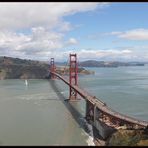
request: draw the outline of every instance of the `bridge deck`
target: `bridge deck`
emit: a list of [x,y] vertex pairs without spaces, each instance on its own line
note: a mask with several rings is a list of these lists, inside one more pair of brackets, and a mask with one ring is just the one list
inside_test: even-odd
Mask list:
[[94,96],[93,96],[84,90],[79,87],[75,85],[70,85],[69,81],[68,80],[64,78],[60,75],[54,72],[51,73],[53,74],[57,77],[64,81],[67,85],[71,86],[80,96],[89,101],[95,106],[97,107],[104,112],[110,115],[123,120],[128,122],[136,124],[141,126],[146,127],[148,126],[148,122],[146,121],[139,120],[135,118],[131,117],[128,116],[115,111],[107,106],[105,103],[98,99],[94,98]]

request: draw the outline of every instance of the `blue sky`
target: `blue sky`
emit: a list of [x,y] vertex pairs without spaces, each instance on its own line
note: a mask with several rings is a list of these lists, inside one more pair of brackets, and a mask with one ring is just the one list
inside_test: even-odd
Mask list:
[[[116,47],[124,45],[124,46],[128,46],[138,44],[136,45],[146,44],[147,46],[147,40],[140,40],[138,43],[137,40],[125,40],[117,38],[118,37],[108,35],[104,36],[103,34],[115,31],[125,31],[140,28],[148,29],[148,22],[147,18],[148,14],[148,3],[144,3],[134,2],[136,3],[130,2],[127,3],[123,2],[114,2],[110,4],[106,8],[99,10],[97,9],[93,11],[95,12],[90,12],[78,14],[76,14],[72,16],[65,17],[65,20],[69,21],[73,24],[75,24],[79,23],[83,26],[76,29],[78,30],[68,32],[66,37],[72,36],[76,38],[79,36],[80,39],[81,37],[81,47],[90,48],[95,48],[100,47],[104,49],[109,48]],[[76,47],[80,47],[79,45]]]
[[95,60],[105,60],[109,61],[113,60],[120,61],[148,61],[148,18],[147,20],[148,12],[148,2],[118,2],[106,3],[100,2],[68,3],[64,2],[58,3],[51,2],[47,3],[11,3],[7,2],[5,3],[0,3],[0,56],[7,56],[37,60],[49,60],[52,56],[58,61],[62,61],[68,58],[69,53],[73,52],[77,53],[79,59],[84,60],[94,59]]

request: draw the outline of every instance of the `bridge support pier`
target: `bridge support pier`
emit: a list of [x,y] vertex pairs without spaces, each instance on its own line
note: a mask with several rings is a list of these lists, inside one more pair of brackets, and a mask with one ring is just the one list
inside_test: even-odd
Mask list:
[[86,101],[86,116],[85,114],[86,120],[91,121],[95,122],[94,121],[94,109],[95,109],[93,104],[91,103],[87,100]]

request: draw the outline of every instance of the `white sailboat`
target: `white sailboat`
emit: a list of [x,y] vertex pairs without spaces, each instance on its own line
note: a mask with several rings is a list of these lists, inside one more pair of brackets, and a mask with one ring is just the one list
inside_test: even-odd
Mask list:
[[26,87],[28,85],[28,81],[26,79],[25,81]]

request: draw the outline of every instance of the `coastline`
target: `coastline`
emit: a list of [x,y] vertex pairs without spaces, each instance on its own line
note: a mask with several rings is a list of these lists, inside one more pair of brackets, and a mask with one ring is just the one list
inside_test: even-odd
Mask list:
[[98,132],[93,125],[93,133],[95,146],[106,146],[106,140],[105,140],[100,136]]
[[106,141],[96,138],[97,139],[94,139],[95,146],[106,146]]

